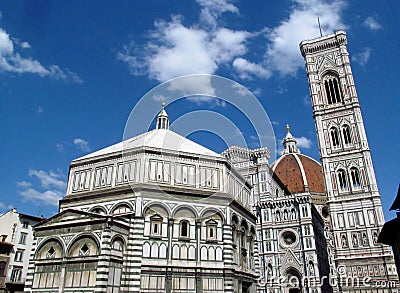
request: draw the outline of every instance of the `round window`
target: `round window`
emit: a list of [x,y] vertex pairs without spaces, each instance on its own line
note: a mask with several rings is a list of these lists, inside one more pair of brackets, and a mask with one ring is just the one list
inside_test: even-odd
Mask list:
[[284,244],[289,245],[293,245],[296,241],[297,237],[296,237],[295,233],[294,233],[291,231],[286,231],[282,233],[282,237]]

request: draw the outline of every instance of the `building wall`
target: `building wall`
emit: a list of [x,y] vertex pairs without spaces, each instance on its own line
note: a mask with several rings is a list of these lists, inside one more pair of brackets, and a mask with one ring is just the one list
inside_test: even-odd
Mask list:
[[26,216],[17,212],[16,209],[12,209],[0,216],[0,235],[7,235],[6,241],[13,244],[13,248],[10,257],[7,271],[6,282],[13,283],[24,283],[26,278],[27,270],[29,262],[30,252],[33,241],[33,230],[32,226],[38,223],[41,219],[34,217]]

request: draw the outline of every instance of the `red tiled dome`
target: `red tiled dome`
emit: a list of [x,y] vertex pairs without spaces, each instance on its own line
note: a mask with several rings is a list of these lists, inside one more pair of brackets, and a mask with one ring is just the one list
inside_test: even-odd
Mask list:
[[275,173],[284,185],[286,186],[290,193],[299,193],[308,191],[312,193],[325,193],[325,189],[322,168],[321,164],[309,157],[298,153],[289,153],[281,156],[277,161],[273,163],[272,168]]

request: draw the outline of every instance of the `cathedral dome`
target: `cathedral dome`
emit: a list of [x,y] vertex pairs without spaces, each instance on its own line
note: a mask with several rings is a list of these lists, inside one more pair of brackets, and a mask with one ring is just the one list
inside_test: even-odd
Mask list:
[[323,176],[322,165],[313,159],[300,153],[296,146],[296,140],[290,133],[290,128],[287,126],[288,133],[283,141],[284,149],[281,157],[275,162],[271,166],[275,174],[285,186],[286,186],[290,193],[300,193],[304,192],[317,193],[325,193],[325,189]]

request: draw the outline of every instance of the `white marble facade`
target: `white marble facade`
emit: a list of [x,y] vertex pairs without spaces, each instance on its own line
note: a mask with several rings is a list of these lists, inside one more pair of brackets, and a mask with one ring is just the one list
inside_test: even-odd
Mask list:
[[158,292],[256,292],[258,258],[256,235],[256,218],[252,212],[251,185],[236,171],[230,167],[230,163],[224,157],[182,137],[168,129],[168,121],[164,121],[159,128],[127,141],[75,160],[71,163],[66,197],[60,203],[60,213],[51,218],[36,229],[36,242],[26,287],[28,292]]

